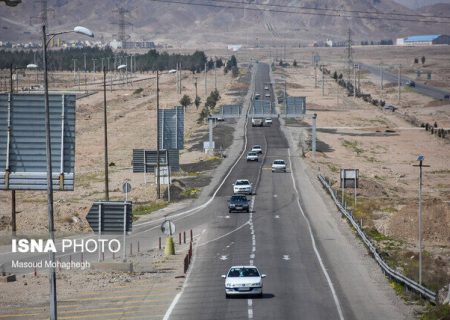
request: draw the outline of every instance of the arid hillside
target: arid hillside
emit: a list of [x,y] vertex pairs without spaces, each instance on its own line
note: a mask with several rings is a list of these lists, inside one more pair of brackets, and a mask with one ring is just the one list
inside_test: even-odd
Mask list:
[[[345,41],[348,28],[352,28],[354,41],[390,39],[415,33],[445,33],[448,27],[448,23],[429,23],[436,18],[416,16],[425,13],[421,9],[414,11],[391,0],[314,0],[291,1],[287,0],[273,1],[218,1],[200,0],[190,1],[130,0],[122,1],[110,0],[88,1],[76,0],[72,1],[48,0],[48,21],[50,29],[57,30],[69,28],[76,24],[80,24],[90,28],[96,33],[96,38],[108,41],[116,37],[119,31],[119,18],[118,7],[125,9],[124,17],[125,33],[133,40],[149,40],[177,47],[215,46],[220,47],[232,43],[240,43],[250,46],[267,46],[283,44],[290,46],[305,45],[315,40],[325,40],[329,38],[335,41]],[[39,1],[25,1],[15,8],[0,5],[0,27],[2,31],[1,40],[39,40],[39,18],[41,9]],[[448,6],[437,5],[440,10],[432,10],[426,14],[450,16]],[[448,18],[442,18],[438,21],[448,21]]]

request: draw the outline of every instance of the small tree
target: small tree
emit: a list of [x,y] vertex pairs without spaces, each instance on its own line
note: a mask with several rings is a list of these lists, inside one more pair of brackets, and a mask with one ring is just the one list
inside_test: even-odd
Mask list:
[[421,60],[423,66],[426,60],[425,56],[423,56],[422,55]]
[[186,108],[190,105],[192,104],[191,98],[187,95],[186,94],[180,99],[179,103],[183,106],[184,111],[186,111]]
[[414,58],[414,64],[418,64],[419,63],[419,59],[417,58],[418,57]]
[[438,126],[437,122],[435,120],[434,124],[434,128],[437,128]]
[[334,71],[333,76],[333,78],[336,82],[338,78],[337,71]]
[[283,65],[283,61],[284,60],[280,59],[279,64],[279,66],[283,67],[284,63]]
[[296,67],[298,66],[297,62],[295,59],[293,62],[293,66]]
[[343,75],[344,74],[340,73],[338,78],[339,78],[340,81],[343,77]]
[[201,103],[201,99],[198,95],[195,99],[194,103],[196,107],[197,111]]

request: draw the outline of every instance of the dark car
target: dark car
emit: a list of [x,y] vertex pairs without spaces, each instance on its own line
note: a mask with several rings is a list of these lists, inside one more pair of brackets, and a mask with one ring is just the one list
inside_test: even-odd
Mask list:
[[250,209],[250,205],[249,201],[245,195],[233,195],[228,202],[228,206],[230,214],[233,211],[244,211],[248,213],[249,213]]
[[414,81],[410,80],[407,80],[405,84],[410,87],[415,87],[416,85]]

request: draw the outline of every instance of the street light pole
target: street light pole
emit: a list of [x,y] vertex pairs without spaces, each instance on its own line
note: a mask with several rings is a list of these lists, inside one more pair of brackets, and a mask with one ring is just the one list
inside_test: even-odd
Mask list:
[[[49,240],[54,243],[54,223],[53,192],[51,148],[50,123],[48,77],[47,50],[48,43],[45,24],[42,25],[43,49],[43,58],[44,80],[44,101],[45,123],[46,156],[47,184],[47,200],[48,222]],[[50,288],[50,320],[56,320],[57,318],[56,280],[55,263],[55,253],[50,250],[49,258],[50,258],[49,278]],[[94,36],[91,31],[83,27],[78,26],[72,31],[68,31],[50,34],[50,41],[56,35],[75,32],[76,33],[80,33],[92,37]]]
[[[43,57],[44,79],[44,93],[45,97],[44,101],[45,105],[45,126],[46,148],[46,158],[47,180],[47,196],[48,218],[48,223],[49,239],[54,242],[54,231],[53,208],[53,194],[52,173],[51,150],[50,123],[49,103],[48,82],[47,57],[47,41],[46,26],[42,24],[43,42]],[[55,256],[54,252],[50,250],[50,260],[51,266],[49,270],[50,294],[50,319],[55,320],[57,319],[56,281],[56,274],[54,266]]]
[[156,84],[156,88],[157,92],[156,93],[157,102],[156,106],[157,112],[157,119],[156,117],[157,123],[157,173],[157,198],[159,199],[161,198],[160,189],[160,131],[159,110],[159,70],[157,70],[156,77],[157,82]]

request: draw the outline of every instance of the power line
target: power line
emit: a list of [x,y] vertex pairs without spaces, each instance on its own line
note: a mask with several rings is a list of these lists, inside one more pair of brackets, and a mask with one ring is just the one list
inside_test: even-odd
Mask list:
[[[385,17],[363,16],[359,16],[328,13],[310,12],[299,12],[277,9],[260,8],[256,8],[246,7],[246,11],[247,10],[262,12],[266,12],[283,13],[301,15],[310,15],[319,16],[336,17],[345,18],[374,20],[393,21],[420,23],[450,24],[450,21],[423,20],[411,19],[405,19],[389,17]],[[245,7],[242,6],[232,5],[205,3],[187,2],[176,0],[148,0],[154,2],[159,2],[169,4],[176,4],[208,7],[228,9],[237,9],[241,10]],[[428,16],[425,18],[442,18],[435,16]],[[376,14],[374,13],[367,12],[363,14]],[[315,9],[308,9],[311,10],[317,10]]]
[[[450,19],[450,16],[440,16],[430,15],[416,14],[398,13],[394,13],[375,11],[350,10],[346,9],[318,8],[304,6],[292,5],[286,4],[288,5],[272,4],[262,4],[250,3],[250,5],[260,6],[265,7],[288,8],[317,11],[325,11],[350,13],[371,14],[379,15],[402,16],[410,17],[429,18],[441,18]],[[227,0],[214,0],[217,2],[221,2],[237,4],[243,4],[239,1]]]

